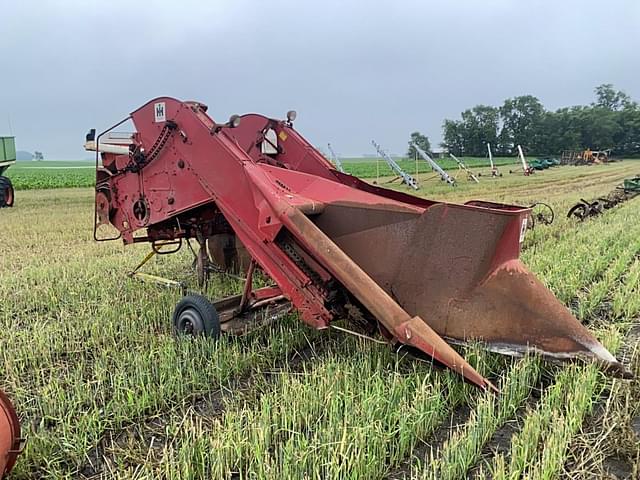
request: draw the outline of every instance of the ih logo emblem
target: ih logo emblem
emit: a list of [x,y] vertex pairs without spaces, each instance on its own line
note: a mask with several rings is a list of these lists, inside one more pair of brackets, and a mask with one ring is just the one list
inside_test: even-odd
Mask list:
[[154,103],[155,122],[165,122],[166,120],[166,111],[165,102]]

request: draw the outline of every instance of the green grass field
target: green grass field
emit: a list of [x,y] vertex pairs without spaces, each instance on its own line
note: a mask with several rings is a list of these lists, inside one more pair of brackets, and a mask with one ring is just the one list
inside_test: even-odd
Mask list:
[[86,187],[92,186],[95,182],[95,171],[94,162],[84,161],[42,161],[34,162],[20,161],[9,168],[6,173],[17,190]]
[[[14,208],[0,210],[3,252],[0,256],[0,328],[0,355],[4,366],[0,386],[14,401],[29,440],[12,478],[215,479],[402,479],[498,479],[613,478],[614,473],[640,479],[640,197],[578,225],[563,214],[574,201],[606,194],[624,178],[640,173],[640,162],[626,161],[609,165],[553,168],[529,177],[506,173],[499,180],[482,177],[479,185],[459,176],[459,187],[451,188],[425,172],[418,175],[422,188],[414,194],[455,202],[477,198],[522,204],[545,200],[556,209],[556,222],[527,232],[522,259],[608,348],[617,354],[637,376],[632,381],[609,378],[592,364],[553,365],[535,357],[513,359],[485,352],[477,346],[464,347],[464,354],[476,368],[499,383],[501,395],[484,394],[448,371],[393,353],[385,346],[333,332],[314,332],[291,315],[279,323],[242,338],[202,339],[175,338],[169,322],[180,293],[137,282],[126,276],[149,250],[144,244],[125,248],[118,242],[92,242],[93,195],[92,188],[49,188],[93,179],[93,169],[46,168],[30,170],[31,163],[8,170],[19,189]],[[176,255],[159,257],[147,271],[187,281],[194,289],[191,253],[185,248]],[[208,294],[215,298],[241,291],[240,281],[221,276],[209,285]],[[397,181],[387,186],[407,192]],[[77,170],[84,180],[66,177]],[[379,182],[392,180],[387,172]]]
[[[346,172],[362,178],[370,178],[385,177],[393,175],[393,171],[383,159],[364,158],[358,159],[346,158],[342,160],[343,166]],[[431,166],[421,159],[416,161],[398,157],[394,159],[400,166],[406,172],[413,176],[427,173],[436,174],[432,170]],[[461,157],[460,160],[470,169],[476,174],[489,175],[491,171],[490,164],[488,158],[475,157]],[[521,170],[521,164],[514,158],[498,157],[494,159],[494,164],[499,167],[504,167],[505,173],[511,170]],[[452,158],[435,159],[443,169],[450,171],[458,171],[458,165]]]

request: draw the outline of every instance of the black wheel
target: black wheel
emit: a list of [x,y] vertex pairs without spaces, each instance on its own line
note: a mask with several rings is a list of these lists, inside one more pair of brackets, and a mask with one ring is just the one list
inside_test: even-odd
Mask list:
[[204,296],[195,294],[186,296],[176,305],[172,319],[176,333],[196,336],[203,335],[215,338],[219,338],[221,330],[218,313],[212,303]]
[[569,217],[574,216],[577,218],[581,221],[585,219],[587,215],[588,209],[587,205],[586,205],[582,203],[579,203],[575,205],[568,211],[567,218],[571,218]]
[[11,182],[9,178],[0,175],[0,207],[12,207],[14,203],[14,190]]

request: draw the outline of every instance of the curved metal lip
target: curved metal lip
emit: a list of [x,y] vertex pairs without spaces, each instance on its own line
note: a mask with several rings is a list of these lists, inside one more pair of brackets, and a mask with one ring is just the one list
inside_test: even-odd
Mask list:
[[[504,204],[495,202],[473,199],[475,200],[470,200],[462,204],[443,202],[440,203],[455,207],[462,207],[476,209],[493,213],[511,216],[517,216],[532,210],[528,207],[510,204]],[[483,205],[475,205],[476,202]]]
[[540,355],[544,360],[561,364],[573,360],[578,360],[587,363],[595,363],[601,366],[603,370],[621,378],[628,379],[634,378],[632,371],[625,365],[619,361],[605,348],[601,346],[597,347],[596,350],[587,351],[563,352],[552,352],[530,345],[524,345],[501,342],[486,342],[481,339],[476,339],[468,341],[461,340],[446,336],[442,336],[447,342],[454,345],[467,346],[475,342],[481,344],[485,350],[495,353],[509,356],[517,358],[521,358],[527,355]]

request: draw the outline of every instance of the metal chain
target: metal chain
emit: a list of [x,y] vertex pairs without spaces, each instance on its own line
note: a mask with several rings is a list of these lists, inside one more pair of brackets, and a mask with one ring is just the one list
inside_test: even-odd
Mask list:
[[171,131],[176,128],[175,124],[171,123],[170,125],[167,121],[160,133],[159,137],[149,151],[147,155],[144,163],[146,164],[150,162],[157,157],[157,156],[164,147],[170,136]]

